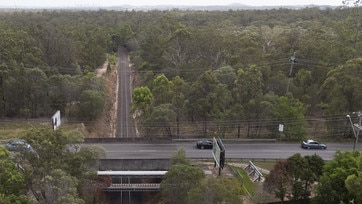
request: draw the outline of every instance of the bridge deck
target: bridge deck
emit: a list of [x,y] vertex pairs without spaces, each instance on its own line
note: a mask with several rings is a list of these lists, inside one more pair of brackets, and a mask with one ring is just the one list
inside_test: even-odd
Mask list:
[[159,191],[160,189],[160,184],[158,183],[121,183],[123,184],[118,183],[116,184],[111,184],[111,186],[103,188],[103,191]]
[[133,177],[140,176],[151,176],[149,177],[156,176],[163,176],[168,172],[166,171],[99,171],[97,172],[98,176],[104,175],[113,176],[135,176]]

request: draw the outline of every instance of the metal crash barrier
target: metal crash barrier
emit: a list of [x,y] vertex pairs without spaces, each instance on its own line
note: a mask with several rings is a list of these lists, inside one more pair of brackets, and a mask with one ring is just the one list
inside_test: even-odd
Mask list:
[[262,180],[263,176],[262,174],[253,163],[252,161],[249,161],[248,165],[245,168],[245,169],[248,173],[249,178],[250,177],[251,177],[255,178],[253,180],[255,183],[256,181],[259,182]]

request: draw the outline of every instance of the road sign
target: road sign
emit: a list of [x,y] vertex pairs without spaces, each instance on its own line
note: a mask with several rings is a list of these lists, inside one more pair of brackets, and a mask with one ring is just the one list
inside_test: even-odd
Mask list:
[[213,149],[212,153],[214,160],[216,163],[217,167],[220,167],[220,154],[221,150],[216,139],[217,138],[213,138]]
[[52,126],[53,130],[55,130],[61,125],[61,121],[60,112],[59,110],[52,116],[51,120],[52,122]]

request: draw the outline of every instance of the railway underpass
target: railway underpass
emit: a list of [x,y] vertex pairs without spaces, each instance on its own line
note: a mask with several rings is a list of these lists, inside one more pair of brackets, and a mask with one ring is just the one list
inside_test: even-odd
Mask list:
[[110,198],[112,203],[122,203],[126,204],[143,203],[142,200],[145,198],[144,193],[156,193],[160,191],[160,185],[162,178],[168,171],[97,171],[98,176],[105,176],[111,178],[111,184],[106,187],[101,188]]
[[109,176],[112,178],[112,182],[110,186],[103,188],[104,191],[159,191],[160,185],[162,178],[168,171],[97,171],[98,176]]

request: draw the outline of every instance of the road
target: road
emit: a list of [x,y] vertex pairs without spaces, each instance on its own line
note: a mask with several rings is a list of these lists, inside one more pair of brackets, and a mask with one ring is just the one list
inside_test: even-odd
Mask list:
[[117,120],[117,126],[116,137],[124,138],[133,137],[135,136],[135,127],[133,121],[132,114],[130,113],[131,99],[131,91],[132,93],[131,84],[131,69],[129,65],[129,57],[126,48],[120,48],[118,52],[118,82],[119,87],[118,88],[118,97]]
[[[245,144],[225,144],[226,154],[226,158],[233,159],[270,159],[287,158],[298,152],[303,156],[317,154],[325,160],[331,160],[337,150],[343,151],[352,150],[353,144],[343,144],[335,143],[327,144],[328,148],[325,150],[308,150],[300,148],[300,143],[249,143]],[[194,143],[181,143],[159,144],[136,144],[132,143],[122,144],[117,143],[108,144],[102,143],[104,144],[94,144],[96,145],[104,147],[106,151],[108,159],[161,159],[170,158],[180,148],[184,148],[188,158],[212,158],[211,150],[201,150],[196,148]]]

